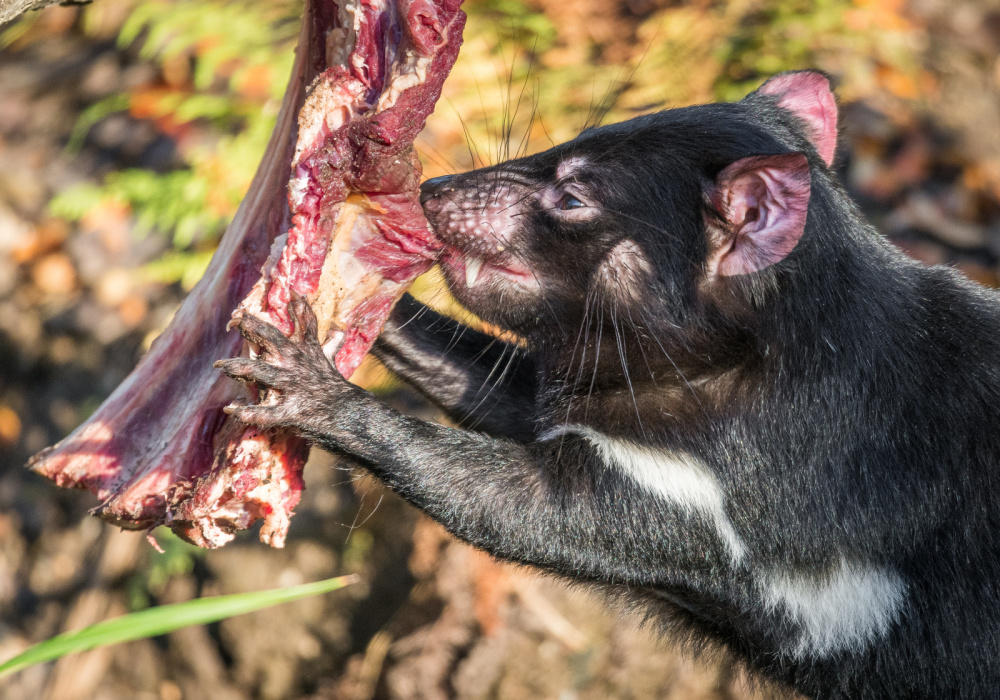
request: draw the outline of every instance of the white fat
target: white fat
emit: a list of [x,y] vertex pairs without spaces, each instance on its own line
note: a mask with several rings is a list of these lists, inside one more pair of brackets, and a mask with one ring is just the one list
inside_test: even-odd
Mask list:
[[312,85],[298,117],[299,131],[293,165],[297,165],[305,153],[318,144],[325,129],[328,132],[337,129],[350,118],[352,111],[364,107],[364,85],[353,79],[331,83],[328,78],[321,76]]
[[326,40],[327,50],[327,65],[331,66],[340,65],[346,66],[350,55],[355,46],[357,35],[364,16],[359,0],[342,0],[338,8],[339,27],[330,30],[327,34]]
[[262,268],[262,275],[269,277],[281,256],[288,239],[288,231],[276,236],[270,248],[269,255]]
[[770,609],[783,609],[800,630],[799,637],[789,652],[797,658],[820,657],[843,650],[859,651],[875,639],[886,634],[899,615],[905,598],[906,586],[900,575],[887,567],[850,563],[843,559],[838,566],[826,576],[811,573],[780,573],[769,576],[764,587],[765,602]]
[[309,180],[308,176],[298,176],[292,178],[289,183],[289,187],[294,207],[298,207],[301,206],[304,196],[308,188]]
[[483,265],[483,259],[471,256],[466,256],[465,263],[465,279],[467,287],[470,288],[474,287],[477,281],[481,269]]
[[[343,26],[350,26],[356,35],[360,30],[361,26],[365,20],[365,13],[361,6],[360,2],[356,0],[345,0],[339,9],[340,20]],[[372,2],[371,6],[376,13],[381,3]]]
[[394,106],[401,93],[410,88],[425,82],[428,68],[431,62],[431,56],[418,55],[415,51],[408,50],[403,61],[397,64],[398,68],[389,83],[388,87],[382,94],[377,104],[375,112],[380,113]]
[[[362,22],[363,24],[369,15],[378,18],[387,8],[385,3],[378,0],[372,0],[366,4],[369,6],[367,11],[362,9],[359,3],[352,3],[350,10],[351,25],[356,36],[360,30]],[[351,61],[356,71],[361,72],[366,66],[366,59],[360,52],[351,56]],[[342,22],[346,22],[342,14]]]
[[332,132],[338,129],[350,119],[350,105],[344,105],[339,107],[331,109],[327,112],[326,119],[327,128]]
[[339,273],[339,277],[344,287],[349,290],[358,287],[366,277],[370,275],[370,270],[350,252],[346,251],[340,253],[337,262],[337,268]]
[[357,74],[361,74],[366,66],[366,61],[364,56],[359,52],[351,54],[351,62]]
[[679,506],[689,513],[698,513],[711,522],[720,538],[725,544],[734,563],[742,561],[746,554],[746,547],[725,513],[723,492],[717,480],[703,463],[690,455],[637,445],[629,441],[611,437],[585,426],[568,425],[545,434],[542,439],[550,439],[564,433],[576,432],[594,445],[605,462],[616,467],[647,491]]

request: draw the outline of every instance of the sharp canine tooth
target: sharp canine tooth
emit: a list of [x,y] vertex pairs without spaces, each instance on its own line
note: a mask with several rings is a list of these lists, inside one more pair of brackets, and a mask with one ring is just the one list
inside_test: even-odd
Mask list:
[[475,286],[478,277],[483,264],[483,260],[477,257],[467,256],[465,262],[465,274],[467,287],[471,288]]

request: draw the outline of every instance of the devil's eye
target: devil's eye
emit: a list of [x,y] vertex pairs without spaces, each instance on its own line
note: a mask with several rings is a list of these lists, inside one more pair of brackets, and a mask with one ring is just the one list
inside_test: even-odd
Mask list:
[[561,210],[568,210],[587,206],[583,202],[576,197],[567,193],[561,201],[560,206]]

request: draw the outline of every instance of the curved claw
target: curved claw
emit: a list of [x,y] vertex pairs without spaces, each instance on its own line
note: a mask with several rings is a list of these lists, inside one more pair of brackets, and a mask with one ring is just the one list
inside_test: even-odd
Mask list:
[[212,365],[234,379],[242,381],[251,381],[265,387],[280,388],[284,383],[284,372],[279,368],[262,361],[243,357],[217,361]]
[[321,347],[322,354],[326,361],[333,365],[339,377],[341,373],[336,369],[335,360],[337,354],[346,341],[346,334],[344,331],[331,329],[326,340]]
[[[243,422],[264,428],[305,426],[327,411],[331,396],[349,386],[323,352],[317,336],[317,319],[307,300],[295,294],[287,308],[295,328],[290,338],[268,322],[248,313],[239,320],[239,329],[244,338],[261,346],[260,358],[239,357],[214,362],[215,367],[236,380],[256,383],[262,390],[257,404],[231,404],[223,410]],[[333,339],[339,347],[343,333]]]
[[243,313],[238,326],[240,332],[246,339],[258,344],[268,353],[279,353],[291,344],[290,340],[276,327],[249,313]]
[[318,322],[313,310],[305,298],[293,291],[291,300],[288,306],[288,311],[294,326],[292,341],[303,344],[307,341],[318,343]]

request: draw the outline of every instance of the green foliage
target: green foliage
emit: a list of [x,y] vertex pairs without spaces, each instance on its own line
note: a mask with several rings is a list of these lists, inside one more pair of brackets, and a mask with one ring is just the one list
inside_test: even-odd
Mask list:
[[917,70],[915,37],[901,17],[892,11],[892,2],[878,3],[847,0],[782,0],[763,4],[741,18],[716,54],[721,69],[715,84],[716,98],[722,100],[738,99],[759,85],[763,78],[784,70],[820,66],[849,81],[857,81],[880,66],[912,77]]
[[352,577],[339,577],[307,584],[256,592],[202,598],[180,603],[155,607],[104,621],[77,631],[67,632],[35,645],[0,666],[0,678],[33,665],[57,659],[68,654],[81,652],[104,646],[156,636],[189,626],[207,624],[231,617],[252,612],[284,603],[337,590],[353,582]]
[[5,49],[12,45],[30,33],[31,29],[38,23],[40,12],[28,12],[20,17],[17,21],[11,23],[0,31],[0,50]]
[[147,608],[150,604],[150,596],[160,596],[171,579],[189,574],[193,571],[196,560],[205,557],[207,551],[185,542],[167,528],[159,527],[152,533],[162,552],[153,552],[148,565],[145,569],[135,574],[128,582],[129,608],[134,611]]
[[149,591],[155,594],[162,593],[167,583],[173,578],[186,575],[192,571],[196,560],[203,557],[208,553],[205,549],[186,543],[166,527],[159,527],[153,534],[162,552],[153,555],[149,566],[145,573],[146,585]]
[[[904,97],[915,96],[920,78],[919,52],[922,33],[903,18],[898,0],[730,0],[726,2],[674,3],[633,24],[634,38],[624,34],[610,52],[607,37],[600,39],[547,23],[556,30],[556,36],[538,31],[540,50],[532,52],[526,29],[544,25],[539,21],[507,23],[495,20],[493,7],[502,7],[491,0],[466,4],[469,15],[465,46],[444,91],[450,111],[438,110],[431,127],[465,136],[427,156],[432,163],[447,160],[462,167],[524,151],[532,152],[570,138],[597,120],[618,121],[649,110],[715,100],[738,100],[772,74],[783,70],[819,67],[841,79],[841,96],[851,100],[881,87],[878,82],[889,76],[888,88]],[[620,20],[621,33],[628,31],[628,24]],[[609,22],[618,10],[609,6]]]
[[102,187],[85,183],[66,190],[53,198],[49,205],[50,213],[72,219],[78,219],[103,202],[110,201],[130,206],[135,214],[135,231],[137,235],[145,235],[153,231],[171,232],[174,245],[178,248],[185,248],[201,238],[211,238],[225,226],[226,217],[210,209],[207,205],[210,183],[204,178],[193,176],[192,171],[183,170],[161,174],[141,169],[131,169],[108,174]]
[[[533,9],[520,0],[481,0],[468,3],[465,9],[473,20],[481,26],[485,22],[492,22],[498,35],[516,44],[518,48],[536,53],[543,53],[553,47],[558,37],[556,29],[552,22],[543,12]],[[502,41],[495,47],[500,51]]]
[[80,115],[73,129],[66,147],[69,152],[74,153],[79,151],[89,130],[103,119],[112,114],[127,110],[129,105],[129,97],[124,94],[116,94],[101,100],[87,107]]
[[352,572],[360,572],[368,559],[374,544],[374,536],[367,530],[358,528],[350,530],[350,535],[343,556],[343,562],[344,570]]
[[[889,75],[897,93],[914,92],[919,81],[919,33],[902,18],[899,0],[748,0],[671,4],[641,20],[624,20],[620,3],[609,3],[608,15],[571,27],[544,12],[558,6],[550,0],[467,0],[464,7],[469,16],[464,45],[439,107],[418,145],[431,174],[467,168],[548,147],[599,121],[617,121],[653,109],[721,99],[738,99],[769,75],[784,69],[821,67],[841,79],[841,98],[854,99]],[[236,210],[264,150],[291,65],[302,0],[142,0],[125,22],[118,37],[121,46],[137,44],[141,56],[168,69],[179,65],[191,75],[179,86],[107,98],[83,112],[69,145],[78,148],[89,128],[113,111],[123,110],[152,119],[177,137],[184,166],[169,174],[134,169],[109,175],[99,188],[84,184],[63,193],[52,202],[52,212],[75,220],[108,199],[131,209],[139,233],[155,232],[169,236],[175,250],[146,270],[148,278],[190,285],[203,270],[206,256]],[[594,31],[594,22],[606,19],[622,29],[611,39]]]
[[165,66],[176,60],[192,63],[190,81],[175,88],[111,96],[87,108],[78,120],[67,148],[78,150],[91,127],[113,112],[124,111],[159,120],[168,128],[180,133],[198,131],[190,146],[181,140],[179,151],[185,166],[165,174],[143,169],[131,169],[109,174],[100,186],[84,183],[61,192],[50,204],[51,213],[76,221],[108,200],[128,208],[133,213],[137,235],[156,233],[169,236],[175,251],[145,270],[146,277],[169,283],[179,281],[188,289],[205,269],[207,256],[237,209],[266,146],[294,58],[293,48],[301,5],[290,0],[263,3],[246,0],[153,0],[138,4],[121,29],[118,40],[123,47],[139,41],[141,57]]
[[179,282],[185,291],[190,291],[200,279],[210,263],[214,250],[209,249],[198,251],[168,251],[155,260],[143,266],[140,270],[140,278],[150,281],[168,284]]
[[[128,46],[146,32],[139,55],[148,60],[166,60],[180,56],[197,55],[194,77],[194,89],[199,92],[209,91],[228,71],[231,90],[242,82],[248,70],[260,65],[273,66],[284,77],[288,76],[292,63],[291,44],[298,32],[299,4],[285,0],[274,0],[264,3],[247,0],[151,0],[138,5],[122,27],[119,37],[119,45]],[[280,100],[284,87],[284,80],[272,81],[271,96]],[[230,64],[235,64],[235,70],[230,70]]]

